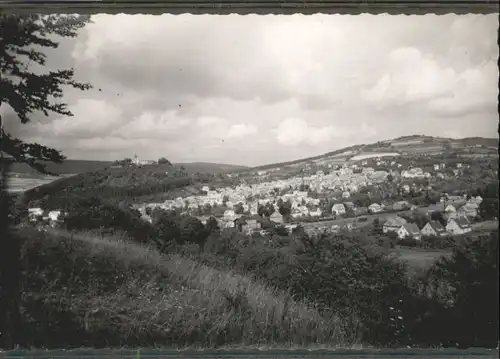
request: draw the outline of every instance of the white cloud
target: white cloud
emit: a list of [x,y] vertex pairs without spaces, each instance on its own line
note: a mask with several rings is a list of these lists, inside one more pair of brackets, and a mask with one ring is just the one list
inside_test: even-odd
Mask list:
[[[110,136],[105,138],[96,137],[88,139],[81,139],[76,142],[75,147],[82,150],[90,150],[113,151],[122,150],[133,151],[133,147],[138,145],[142,142],[139,141]],[[130,154],[126,153],[129,155],[123,157],[130,157]]]
[[226,122],[226,120],[221,118],[216,117],[202,116],[204,117],[200,117],[197,119],[197,123],[200,127],[205,128],[203,127],[208,127],[216,125],[220,125]]
[[363,143],[416,133],[441,136],[449,129],[468,136],[497,136],[498,116],[496,112],[498,75],[496,33],[499,18],[494,15],[357,16],[329,15],[258,16],[122,15],[96,15],[79,38],[70,40],[50,57],[51,68],[74,67],[78,78],[92,83],[95,89],[85,93],[68,91],[66,98],[76,117],[65,119],[53,117],[33,127],[36,133],[27,133],[33,138],[41,138],[47,143],[57,143],[67,155],[82,157],[112,158],[129,156],[137,151],[140,157],[167,157],[173,161],[210,161],[246,164],[270,163],[315,155],[357,143]]
[[445,115],[460,115],[460,113],[466,113],[469,111],[480,112],[481,110],[496,109],[498,102],[498,83],[499,73],[496,61],[490,61],[482,66],[468,69],[464,71],[457,76],[457,84],[450,96],[433,99],[429,104],[429,108],[435,113]]
[[254,125],[248,124],[235,124],[237,125],[232,125],[227,134],[227,137],[232,138],[236,137],[237,138],[250,135],[257,133],[257,129]]
[[79,136],[90,137],[97,136],[108,131],[123,122],[123,112],[118,108],[102,100],[84,98],[76,100],[78,101],[69,108],[75,116],[71,117],[60,117],[53,121],[46,124],[38,124],[39,128],[42,132],[49,132],[56,136]]
[[181,131],[188,126],[192,122],[187,118],[179,117],[175,111],[166,111],[162,113],[144,112],[134,118],[131,122],[125,123],[118,129],[112,132],[113,135],[117,135],[126,138],[137,139],[160,138],[164,138],[176,136]]
[[441,68],[432,58],[424,56],[418,49],[407,47],[393,50],[388,56],[387,61],[387,67],[389,71],[381,77],[373,87],[363,93],[366,99],[378,106],[400,105],[413,102],[430,100],[442,96],[450,95],[456,86],[458,80],[457,75],[453,69],[449,68]]
[[495,84],[498,80],[498,70],[496,62],[490,61],[475,68],[467,68],[460,72],[450,67],[440,66],[438,62],[429,55],[423,55],[418,49],[405,47],[394,50],[388,56],[388,64],[389,72],[383,75],[372,88],[361,92],[364,98],[378,109],[391,109],[391,105],[401,106],[407,104],[418,103],[434,113],[445,114],[451,113],[456,115],[469,110],[477,111],[496,104],[498,92]]
[[332,139],[333,137],[341,135],[335,127],[331,125],[320,127],[311,126],[304,120],[297,118],[288,118],[281,122],[279,126],[275,130],[277,142],[283,145],[294,146],[305,144],[314,145],[326,142]]

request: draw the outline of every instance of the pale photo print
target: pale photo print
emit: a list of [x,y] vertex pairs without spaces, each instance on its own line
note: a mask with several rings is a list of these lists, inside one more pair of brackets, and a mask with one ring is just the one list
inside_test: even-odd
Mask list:
[[227,349],[278,350],[301,349],[486,349],[498,355],[498,185],[498,14],[439,15],[197,15],[95,14],[14,15],[0,14],[1,118],[2,208],[8,208],[9,228],[2,232],[1,262],[0,347],[34,349]]

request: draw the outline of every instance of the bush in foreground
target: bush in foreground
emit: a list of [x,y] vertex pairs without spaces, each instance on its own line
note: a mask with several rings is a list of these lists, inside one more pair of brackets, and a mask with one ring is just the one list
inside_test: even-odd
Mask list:
[[451,346],[457,345],[463,348],[474,347],[483,347],[492,348],[496,346],[499,338],[498,319],[498,285],[499,281],[498,266],[498,230],[475,238],[467,239],[453,250],[451,257],[441,257],[421,278],[417,278],[414,284],[420,301],[420,318],[418,318],[419,336],[422,341]]

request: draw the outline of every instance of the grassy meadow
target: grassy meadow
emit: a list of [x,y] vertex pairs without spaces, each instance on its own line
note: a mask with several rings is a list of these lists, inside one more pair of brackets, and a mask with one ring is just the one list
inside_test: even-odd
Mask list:
[[38,176],[30,175],[16,176],[16,174],[10,174],[8,181],[8,191],[18,193],[26,191],[43,185],[48,184],[62,177],[52,176]]
[[22,242],[23,263],[26,269],[24,273],[23,311],[32,328],[30,341],[37,347],[55,347],[62,342],[76,346],[90,342],[94,348],[127,345],[182,347],[212,347],[250,345],[278,346],[284,348],[349,346],[360,340],[355,333],[350,332],[341,318],[322,315],[308,303],[291,299],[288,294],[271,288],[247,276],[215,269],[178,255],[167,255],[147,246],[138,244],[119,237],[102,237],[87,233],[72,234],[61,230],[39,231],[22,227],[14,232]]

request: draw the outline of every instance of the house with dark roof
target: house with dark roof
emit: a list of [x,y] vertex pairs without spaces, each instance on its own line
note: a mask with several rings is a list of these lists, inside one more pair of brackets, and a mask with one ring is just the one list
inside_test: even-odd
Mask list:
[[421,234],[424,236],[446,236],[447,234],[446,229],[442,226],[440,222],[436,221],[429,221],[421,230]]
[[476,203],[466,203],[466,204],[459,208],[457,212],[459,215],[473,218],[476,217],[477,217],[478,213],[479,207]]
[[415,223],[406,223],[399,228],[397,232],[399,240],[400,239],[408,238],[410,237],[416,240],[420,240],[421,238],[421,233],[418,227]]
[[398,231],[403,225],[408,224],[406,220],[398,216],[394,216],[387,219],[383,226],[383,233],[394,232],[398,232]]
[[367,214],[368,212],[368,208],[366,207],[356,207],[355,209],[355,213],[356,215],[360,215]]
[[271,221],[279,224],[283,223],[283,216],[278,212],[280,211],[276,211],[271,214],[270,219]]
[[408,201],[398,201],[393,204],[393,210],[397,211],[409,209],[410,207],[410,205]]
[[456,218],[450,218],[446,226],[446,231],[453,235],[459,235],[467,233],[472,231],[472,229],[469,222],[466,217],[458,217]]

